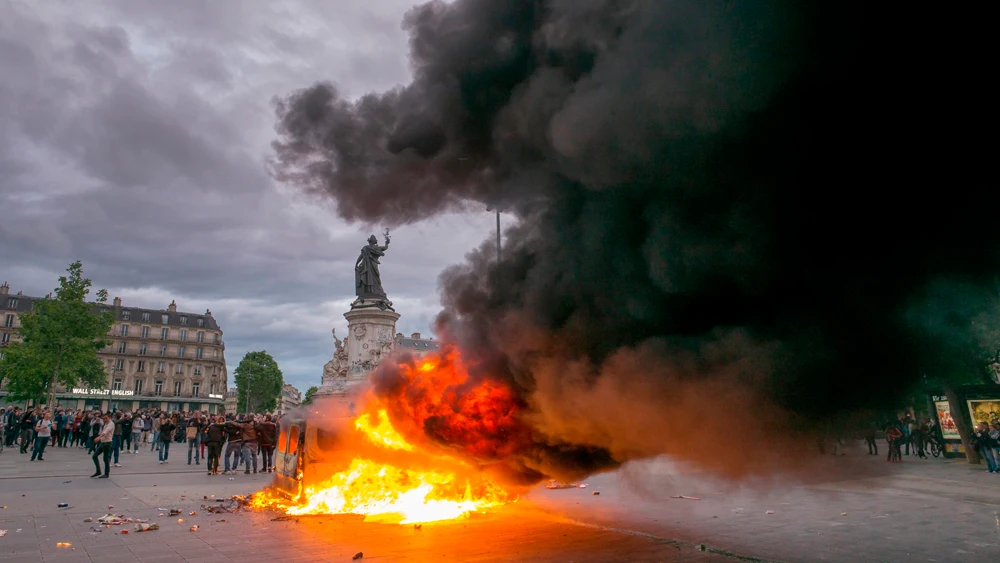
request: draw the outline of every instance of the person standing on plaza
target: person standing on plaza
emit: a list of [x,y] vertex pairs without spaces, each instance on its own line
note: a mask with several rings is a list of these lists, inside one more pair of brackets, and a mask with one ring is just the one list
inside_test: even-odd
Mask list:
[[973,436],[973,444],[980,456],[984,458],[987,464],[987,472],[994,473],[1000,471],[995,454],[996,444],[990,435],[990,428],[988,423],[982,422],[976,426]]
[[191,416],[186,423],[185,436],[189,447],[187,464],[191,465],[192,453],[193,452],[196,466],[200,464],[201,431],[203,427],[202,422],[198,416]]
[[[236,421],[230,419],[225,422],[225,428],[227,435],[228,442],[224,454],[224,473],[229,474],[230,472],[235,473],[240,461],[242,446],[242,425]],[[231,455],[234,459],[231,467],[230,462]]]
[[242,441],[241,453],[245,469],[245,474],[250,474],[251,470],[251,462],[252,460],[253,474],[257,474],[257,457],[259,449],[258,437],[256,430],[256,423],[251,414],[244,421],[242,425],[243,443]]
[[161,464],[168,463],[168,459],[170,444],[172,442],[174,433],[177,427],[175,414],[173,418],[166,419],[161,423],[159,437],[160,437],[159,462]]
[[52,419],[52,431],[50,436],[50,440],[54,448],[55,447],[60,447],[61,437],[66,425],[66,414],[64,410],[60,409],[56,409]]
[[142,423],[141,440],[143,444],[148,443],[151,430],[152,429],[150,416],[148,412],[147,412],[142,415],[141,419]]
[[[104,426],[103,418],[100,413],[94,412],[91,416],[91,422],[90,433],[88,441],[88,453],[93,453],[96,449],[98,443],[97,441],[98,437]],[[110,449],[111,444],[109,439],[108,449],[109,455],[111,450]],[[110,414],[107,414],[108,417],[110,421]]]
[[[94,438],[92,460],[95,466],[95,472],[90,478],[109,478],[115,425],[108,413],[106,413],[99,419],[95,419],[92,423],[92,428],[97,429],[97,436]],[[102,475],[98,457],[103,457],[104,471]]]
[[119,460],[119,455],[121,450],[122,444],[123,421],[121,412],[115,412],[112,421],[115,425],[112,443],[112,450],[114,462],[113,467],[120,467]]
[[131,441],[132,429],[134,422],[130,413],[125,413],[121,420],[121,437],[122,445],[121,450],[127,453],[131,453]]
[[5,447],[11,447],[14,443],[19,429],[21,414],[21,409],[17,407],[12,409],[8,409],[6,422],[4,426],[4,441]]
[[160,449],[160,428],[163,422],[163,417],[162,413],[158,413],[153,417],[151,426],[152,434],[152,440],[151,451]]
[[30,461],[35,461],[36,457],[40,461],[44,460],[43,455],[46,447],[52,435],[54,424],[51,418],[51,414],[46,413],[41,420],[37,421],[34,429],[35,433],[35,441]]
[[222,449],[222,444],[225,438],[226,433],[223,419],[220,415],[210,424],[206,425],[203,443],[207,445],[207,463],[209,475],[219,475],[219,460]]
[[143,426],[143,422],[138,413],[135,413],[132,419],[131,434],[130,440],[133,454],[138,454],[142,431]]
[[272,416],[269,414],[265,416],[264,421],[259,423],[256,427],[258,439],[262,456],[262,471],[266,473],[273,471],[273,459],[277,436],[277,427],[272,421]]
[[38,419],[36,415],[36,409],[28,409],[22,416],[20,422],[20,454],[26,454],[29,444],[33,444],[33,429]]

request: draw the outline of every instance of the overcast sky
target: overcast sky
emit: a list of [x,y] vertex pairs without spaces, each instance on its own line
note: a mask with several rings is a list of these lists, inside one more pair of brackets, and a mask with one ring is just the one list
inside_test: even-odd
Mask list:
[[[264,165],[275,130],[271,99],[321,80],[331,80],[353,97],[408,82],[407,39],[399,25],[412,0],[323,1],[95,1],[0,2],[0,275],[15,291],[44,296],[71,261],[81,259],[87,276],[132,307],[164,308],[174,299],[181,311],[201,312],[210,307],[224,330],[229,377],[246,351],[265,349],[277,359],[287,381],[302,390],[319,384],[322,366],[332,355],[331,327],[346,334],[344,313],[353,297],[353,263],[369,234],[381,231],[381,225],[344,224],[326,203],[307,199],[270,179]],[[383,284],[401,317],[397,331],[427,333],[438,309],[437,274],[490,234],[495,219],[484,211],[395,228],[389,253],[382,261]]]

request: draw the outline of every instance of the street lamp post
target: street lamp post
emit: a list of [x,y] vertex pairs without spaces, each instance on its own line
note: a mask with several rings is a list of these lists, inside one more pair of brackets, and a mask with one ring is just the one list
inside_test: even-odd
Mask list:
[[249,371],[247,375],[247,390],[245,406],[245,412],[251,412],[250,408],[251,386],[253,372]]
[[495,207],[491,205],[487,207],[487,212],[495,210],[496,216],[496,241],[497,261],[499,266],[501,259],[501,242],[500,219],[500,210],[499,206]]

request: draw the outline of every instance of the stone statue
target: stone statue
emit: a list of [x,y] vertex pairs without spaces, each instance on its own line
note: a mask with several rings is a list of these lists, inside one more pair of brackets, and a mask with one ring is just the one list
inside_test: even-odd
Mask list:
[[348,366],[348,354],[345,345],[346,339],[342,340],[337,337],[334,328],[332,334],[335,342],[335,346],[333,358],[324,365],[322,380],[324,386],[337,387],[341,387],[340,382],[347,379]]
[[388,229],[384,232],[385,246],[378,246],[376,237],[372,234],[368,240],[368,245],[362,248],[359,257],[356,262],[356,295],[361,298],[388,298],[382,286],[379,269],[379,258],[384,256],[390,242]]

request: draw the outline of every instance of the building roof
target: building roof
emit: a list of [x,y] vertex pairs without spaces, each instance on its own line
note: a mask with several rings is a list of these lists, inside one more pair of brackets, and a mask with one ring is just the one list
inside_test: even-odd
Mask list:
[[440,348],[440,342],[428,339],[398,338],[396,341],[397,348],[412,350],[424,351],[439,350]]
[[[151,324],[192,328],[196,329],[201,328],[212,330],[222,330],[211,314],[201,314],[177,311],[173,312],[165,310],[160,310],[131,307],[116,306],[109,304],[104,304],[99,306],[104,311],[115,311],[115,322],[132,322],[136,323],[147,322]],[[8,294],[0,296],[0,311],[14,311],[18,313],[29,312],[32,308],[32,301],[44,299],[44,297]],[[16,308],[12,309],[8,308],[11,299],[17,299]],[[142,321],[142,313],[149,313],[150,321]],[[197,321],[200,318],[204,319],[204,326],[198,326]],[[187,317],[187,324],[181,324],[181,317]],[[167,315],[167,323],[162,322],[162,315]],[[127,310],[129,316],[127,320],[123,317]]]

